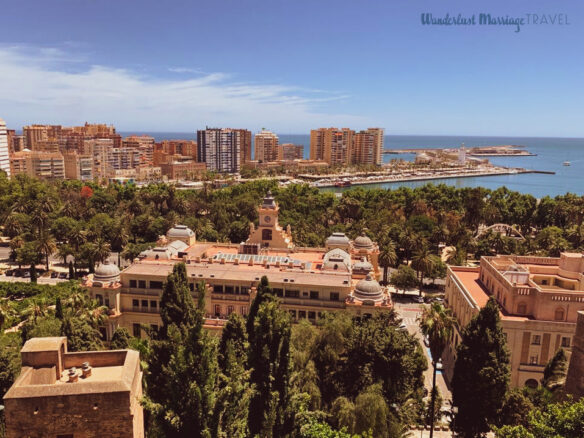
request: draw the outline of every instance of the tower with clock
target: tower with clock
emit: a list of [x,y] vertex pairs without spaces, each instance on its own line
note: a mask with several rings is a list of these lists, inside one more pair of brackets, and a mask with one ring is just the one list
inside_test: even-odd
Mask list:
[[290,227],[285,230],[278,224],[278,216],[279,208],[273,197],[271,192],[268,192],[258,209],[259,219],[259,224],[257,228],[252,226],[250,235],[246,243],[260,244],[264,247],[287,249],[293,249],[293,245]]

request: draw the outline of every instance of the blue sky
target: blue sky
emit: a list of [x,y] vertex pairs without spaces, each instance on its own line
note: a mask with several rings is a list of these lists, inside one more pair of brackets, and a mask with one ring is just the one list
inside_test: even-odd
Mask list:
[[[318,126],[385,127],[387,134],[549,136],[584,137],[584,26],[584,2],[580,0],[545,1],[453,0],[268,0],[159,1],[143,0],[28,0],[4,2],[0,41],[0,116],[14,129],[33,122],[76,124],[86,121],[113,123],[120,131],[191,131],[207,125],[245,127],[256,131],[264,126],[280,133],[305,133]],[[518,34],[513,26],[422,26],[420,16],[424,11],[442,18],[445,14],[470,16],[478,13],[525,18],[525,14],[566,14],[570,25],[524,25]]]

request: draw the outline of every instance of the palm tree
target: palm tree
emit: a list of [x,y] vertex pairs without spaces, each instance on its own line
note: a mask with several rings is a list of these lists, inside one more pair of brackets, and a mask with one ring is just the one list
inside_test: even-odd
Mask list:
[[411,248],[414,247],[419,240],[419,237],[411,229],[407,228],[400,236],[400,245],[403,247],[406,260],[406,264],[409,262],[411,253]]
[[431,418],[430,437],[433,437],[434,417],[434,412],[436,389],[436,378],[437,364],[443,353],[451,336],[456,323],[449,309],[444,308],[440,303],[433,303],[430,307],[424,307],[421,315],[418,319],[422,333],[428,337],[430,349],[432,357],[433,373],[433,380],[431,398]]
[[99,237],[96,241],[94,245],[93,251],[94,259],[93,257],[94,262],[102,263],[109,258],[111,251],[111,245],[103,239]]
[[20,234],[24,231],[24,224],[22,220],[22,214],[17,213],[13,212],[13,213],[9,214],[5,220],[4,225],[4,234],[8,236],[13,238]]
[[[21,235],[15,237],[10,241],[10,245],[11,251],[10,257],[13,261],[18,259],[17,258],[17,253],[18,249],[22,248],[25,242]],[[19,268],[20,270],[21,266],[19,263]]]
[[379,263],[383,268],[383,282],[386,283],[388,282],[388,272],[390,266],[395,266],[397,260],[397,256],[394,242],[390,240],[382,246],[379,256]]
[[45,256],[45,262],[47,272],[49,269],[49,258],[57,249],[56,241],[54,237],[50,234],[46,232],[42,232],[39,236],[36,242],[38,251]]
[[32,317],[35,324],[36,324],[37,320],[38,317],[42,317],[45,316],[46,312],[46,304],[43,302],[33,302],[35,301],[31,302],[27,308],[24,313],[30,317]]
[[412,258],[412,267],[417,270],[420,278],[420,295],[423,282],[424,276],[434,268],[435,261],[434,257],[429,248],[427,244],[424,241],[418,250],[416,250]]
[[129,242],[130,236],[127,227],[122,225],[119,225],[116,230],[113,236],[112,248],[117,251],[118,262],[118,266],[120,266],[121,258],[121,253]]

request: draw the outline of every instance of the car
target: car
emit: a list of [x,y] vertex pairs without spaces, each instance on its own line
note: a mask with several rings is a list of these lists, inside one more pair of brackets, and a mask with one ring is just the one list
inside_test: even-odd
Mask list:
[[25,270],[22,274],[22,277],[25,278],[30,278],[31,276],[31,275],[30,271]]
[[5,271],[5,275],[8,276],[13,276],[14,272],[14,270],[13,269],[9,269]]
[[22,277],[23,275],[23,271],[18,269],[16,270],[15,270],[13,275],[15,276],[13,277]]
[[59,273],[55,271],[52,271],[50,277],[53,278],[58,278]]
[[62,273],[59,273],[58,278],[61,279],[67,279],[68,277],[68,273],[64,272],[60,272]]
[[436,364],[436,369],[438,370],[442,370],[443,368],[442,361],[443,360],[439,359]]
[[414,296],[413,298],[412,296],[412,301],[418,303],[423,303],[424,301],[423,297],[419,296]]
[[436,297],[438,298],[434,298],[433,301],[434,302],[439,303],[443,303],[444,301],[444,299],[440,297]]
[[407,330],[407,325],[405,323],[401,323],[399,327],[400,330]]
[[424,336],[424,337],[423,341],[425,346],[428,347],[429,347],[429,340],[428,336]]

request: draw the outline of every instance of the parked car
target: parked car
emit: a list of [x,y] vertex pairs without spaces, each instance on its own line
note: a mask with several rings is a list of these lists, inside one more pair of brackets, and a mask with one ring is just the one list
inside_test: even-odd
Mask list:
[[419,296],[416,296],[412,297],[413,302],[420,303],[424,303],[424,301],[423,297]]
[[401,323],[399,327],[400,330],[407,330],[407,325],[405,323]]
[[[23,275],[23,270],[17,269],[15,270],[14,271],[14,277],[22,277]],[[28,272],[27,270],[26,272]]]
[[53,271],[50,276],[52,277],[50,278],[58,278],[59,273],[55,271]]
[[14,272],[14,270],[13,269],[9,269],[5,271],[5,275],[8,276],[13,276]]
[[436,364],[436,369],[438,370],[442,370],[443,368],[442,361],[443,360],[439,359]]
[[26,270],[23,272],[22,273],[22,277],[25,278],[30,278],[31,276],[31,275],[30,271]]
[[68,273],[64,272],[60,272],[62,273],[59,273],[58,278],[61,279],[67,279],[68,277]]

